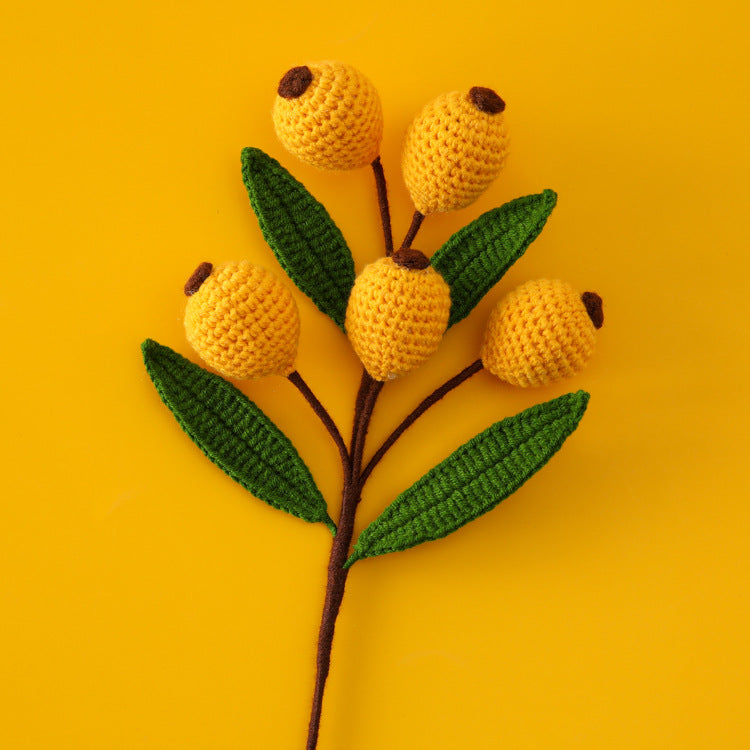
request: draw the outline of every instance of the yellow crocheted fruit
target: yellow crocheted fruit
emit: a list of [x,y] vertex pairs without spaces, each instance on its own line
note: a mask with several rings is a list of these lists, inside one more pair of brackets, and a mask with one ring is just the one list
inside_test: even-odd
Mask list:
[[[375,380],[384,381],[402,376],[424,363],[437,349],[447,326],[451,304],[449,287],[437,271],[430,266],[409,268],[399,265],[399,252],[391,257],[384,257],[365,267],[356,280],[349,299],[346,315],[346,331],[352,346],[368,372]],[[413,254],[419,251],[404,251]]]
[[[257,378],[275,374],[285,376],[294,370],[300,326],[296,304],[289,290],[269,272],[246,261],[228,263],[212,270],[209,264],[202,264],[186,286],[186,293],[190,294],[185,313],[185,327],[188,341],[207,364],[224,376],[240,379]],[[211,275],[202,274],[197,283],[190,284],[201,269],[206,266]]]
[[493,90],[475,86],[468,92],[454,92],[443,94],[426,106],[408,128],[402,156],[402,170],[407,187],[416,209],[424,215],[460,209],[472,203],[486,190],[502,169],[508,152],[508,138],[504,118],[505,103]]
[[603,324],[602,300],[596,293],[586,292],[583,296],[565,281],[543,279],[525,283],[509,294],[493,309],[489,319],[481,352],[481,358],[485,367],[499,378],[511,384],[525,387],[544,385],[573,375],[582,369],[593,354],[595,346],[595,330]]
[[273,109],[273,119],[277,135],[287,149],[305,162],[324,169],[347,170],[369,165],[379,154],[383,125],[381,103],[376,89],[364,75],[351,66],[336,62],[321,62],[293,68],[287,72],[281,80]]

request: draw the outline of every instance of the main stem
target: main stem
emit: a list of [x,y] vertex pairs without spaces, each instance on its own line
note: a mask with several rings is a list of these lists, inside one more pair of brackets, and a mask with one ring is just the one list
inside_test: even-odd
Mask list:
[[359,475],[361,470],[365,439],[376,400],[384,383],[373,380],[364,370],[356,402],[354,422],[351,444],[349,471],[345,474],[340,517],[329,560],[327,587],[318,641],[317,670],[306,749],[315,750],[317,744],[325,685],[330,667],[330,659],[336,621],[343,598],[348,572],[343,566],[348,557],[353,534],[356,509],[360,495]]

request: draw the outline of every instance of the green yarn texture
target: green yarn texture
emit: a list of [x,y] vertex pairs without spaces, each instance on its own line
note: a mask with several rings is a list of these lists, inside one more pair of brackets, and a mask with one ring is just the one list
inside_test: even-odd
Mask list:
[[181,427],[211,461],[256,497],[277,508],[312,523],[322,522],[335,534],[336,526],[328,514],[326,504],[308,469],[291,442],[261,410],[231,383],[189,361],[168,347],[148,339],[141,345],[146,368],[164,404],[171,410]]
[[432,257],[431,264],[443,277],[450,287],[452,303],[449,320],[449,327],[465,318],[524,252],[542,230],[557,201],[557,193],[548,189],[541,193],[520,197],[484,214],[454,234]]
[[308,296],[321,311],[327,315],[343,330],[348,299],[355,277],[353,258],[344,237],[322,204],[276,160],[257,148],[244,148],[241,155],[243,180],[263,235],[282,267],[299,289]]
[[380,516],[361,532],[346,567],[360,559],[408,549],[422,543],[444,537],[492,509],[514,492],[546,463],[576,428],[584,414],[589,398],[585,391],[578,391],[532,407],[516,415],[496,423],[467,442],[397,497]]

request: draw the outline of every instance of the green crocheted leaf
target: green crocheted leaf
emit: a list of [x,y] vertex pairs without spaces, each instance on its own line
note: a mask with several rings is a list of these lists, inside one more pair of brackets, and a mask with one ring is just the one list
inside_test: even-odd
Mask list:
[[359,559],[407,549],[422,543],[444,537],[492,509],[514,492],[546,463],[578,425],[585,411],[590,394],[579,390],[531,408],[496,423],[467,442],[396,498],[375,521],[363,530],[346,565],[350,566]]
[[443,277],[450,287],[452,304],[449,321],[449,327],[465,318],[514,263],[525,251],[542,230],[557,201],[556,192],[545,189],[542,193],[521,197],[487,212],[452,236],[432,257],[431,264]]
[[163,402],[173,413],[181,427],[206,455],[228,475],[258,498],[278,509],[283,510],[311,523],[323,522],[335,533],[335,525],[328,514],[326,504],[309,471],[291,442],[265,414],[237,388],[222,378],[199,367],[167,347],[148,339],[141,344],[145,366]]
[[299,289],[309,297],[319,309],[330,317],[343,332],[348,298],[355,279],[354,262],[344,237],[322,204],[276,160],[257,148],[244,148],[242,152],[242,174],[252,207],[257,216],[262,233],[283,268]]

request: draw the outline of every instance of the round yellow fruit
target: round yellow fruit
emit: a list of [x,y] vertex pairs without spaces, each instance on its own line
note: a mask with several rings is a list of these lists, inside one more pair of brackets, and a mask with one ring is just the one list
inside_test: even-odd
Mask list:
[[497,304],[490,315],[481,352],[481,358],[485,368],[501,379],[511,384],[525,387],[543,385],[569,377],[580,371],[590,359],[595,349],[596,329],[603,324],[602,299],[591,291],[582,295],[564,281],[543,279],[525,283],[509,294]]
[[451,304],[449,287],[438,272],[428,265],[423,255],[416,250],[398,251],[391,257],[382,258],[364,268],[356,280],[349,299],[346,315],[346,331],[353,348],[368,372],[375,380],[385,381],[405,375],[425,362],[437,349],[447,327]]
[[426,106],[408,128],[402,156],[402,169],[405,182],[416,209],[424,215],[460,209],[474,202],[492,183],[503,167],[508,153],[508,138],[504,116],[505,103],[493,90],[482,87],[474,87],[468,92],[454,92],[443,94]]
[[212,270],[210,264],[201,264],[186,286],[185,291],[189,295],[185,315],[185,327],[188,341],[207,364],[224,376],[239,379],[259,378],[270,375],[288,375],[294,370],[300,329],[300,323],[296,304],[289,290],[270,272],[247,261],[227,263]]
[[336,62],[319,62],[290,69],[281,79],[273,109],[273,119],[277,135],[287,149],[302,160],[320,169],[347,170],[369,165],[379,154],[383,130],[383,119],[380,99],[372,83],[361,73],[351,66]]

